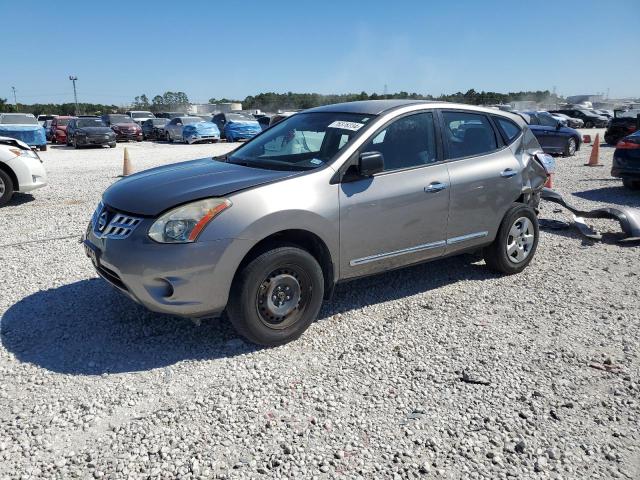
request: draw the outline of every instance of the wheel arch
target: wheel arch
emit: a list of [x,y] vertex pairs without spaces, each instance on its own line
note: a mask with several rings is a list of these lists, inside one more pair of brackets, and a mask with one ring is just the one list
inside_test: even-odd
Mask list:
[[256,243],[245,255],[238,266],[234,274],[234,280],[242,269],[251,261],[263,253],[276,247],[285,245],[294,246],[306,251],[314,257],[322,269],[324,280],[325,299],[331,298],[335,284],[335,265],[328,247],[326,243],[316,234],[308,230],[300,229],[286,229],[271,234]]
[[20,185],[19,187],[19,182],[17,176],[13,170],[13,169],[3,162],[0,161],[0,170],[4,171],[11,179],[13,183],[13,187],[14,191],[19,191]]

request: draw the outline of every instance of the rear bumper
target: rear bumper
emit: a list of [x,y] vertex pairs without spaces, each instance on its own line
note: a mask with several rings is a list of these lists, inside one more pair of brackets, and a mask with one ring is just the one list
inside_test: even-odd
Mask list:
[[627,168],[629,167],[624,168],[616,167],[614,166],[611,171],[611,176],[618,178],[640,179],[640,168]]

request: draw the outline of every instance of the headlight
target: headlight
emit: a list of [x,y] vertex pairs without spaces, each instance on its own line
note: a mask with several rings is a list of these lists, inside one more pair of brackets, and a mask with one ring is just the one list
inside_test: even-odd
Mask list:
[[10,148],[10,151],[16,155],[16,156],[20,156],[34,158],[40,160],[38,154],[34,151],[30,149],[28,150],[24,150],[17,148]]
[[200,233],[210,221],[232,205],[231,201],[227,199],[217,198],[213,198],[198,201],[178,207],[166,213],[156,220],[149,230],[148,236],[152,239],[161,243],[190,243],[195,241]]

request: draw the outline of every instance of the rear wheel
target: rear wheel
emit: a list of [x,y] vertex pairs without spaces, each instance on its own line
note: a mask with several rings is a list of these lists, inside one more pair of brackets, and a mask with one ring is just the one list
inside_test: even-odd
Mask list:
[[567,142],[565,149],[564,156],[569,157],[573,156],[575,154],[576,150],[576,142],[575,138],[571,137],[570,137]]
[[640,180],[637,180],[626,178],[624,179],[623,180],[623,184],[625,188],[632,190],[640,190]]
[[322,270],[315,258],[305,250],[291,246],[283,246],[263,253],[247,264],[234,279],[227,308],[229,319],[238,332],[252,342],[267,346],[281,345],[299,337],[316,318],[321,307],[324,291],[324,282]]
[[494,242],[483,249],[483,256],[487,265],[492,269],[507,274],[513,274],[521,272],[531,261],[534,257],[538,242],[539,233],[538,220],[534,210],[529,206],[517,203],[513,205],[506,214],[501,224]]
[[13,181],[9,175],[5,171],[0,169],[0,206],[2,206],[9,202],[13,195],[14,189]]
[[40,147],[39,145],[39,150],[42,151],[46,151],[47,149],[47,145],[41,145]]

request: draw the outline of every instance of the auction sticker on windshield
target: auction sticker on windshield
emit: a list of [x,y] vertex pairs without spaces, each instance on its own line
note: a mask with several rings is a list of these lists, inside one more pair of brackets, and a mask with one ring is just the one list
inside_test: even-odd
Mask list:
[[364,124],[355,122],[341,121],[335,121],[328,125],[328,128],[334,128],[347,130],[356,131],[360,129],[360,128],[364,126]]

